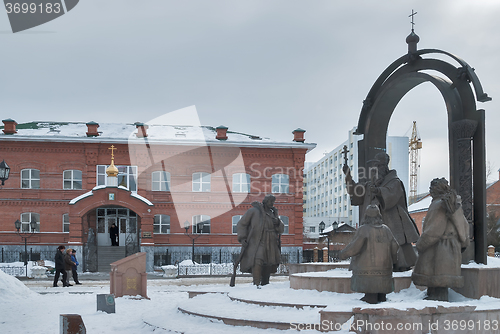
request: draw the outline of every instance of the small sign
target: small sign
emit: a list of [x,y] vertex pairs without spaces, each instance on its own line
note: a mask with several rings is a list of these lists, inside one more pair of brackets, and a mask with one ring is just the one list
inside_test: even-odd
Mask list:
[[110,193],[108,194],[108,198],[110,201],[114,201],[115,199],[115,194],[114,193]]
[[152,232],[143,232],[143,238],[152,238]]

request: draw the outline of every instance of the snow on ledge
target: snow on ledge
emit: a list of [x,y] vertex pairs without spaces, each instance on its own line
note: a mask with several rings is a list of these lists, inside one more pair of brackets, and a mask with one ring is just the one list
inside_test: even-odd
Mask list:
[[81,195],[76,197],[69,202],[70,205],[72,205],[85,198],[91,196],[93,196],[93,194],[92,190]]
[[469,264],[462,264],[462,268],[500,268],[500,259],[495,257],[487,257],[487,265],[486,265],[479,263],[480,264],[473,262],[475,261],[470,261]]
[[147,204],[149,206],[154,206],[152,202],[151,202],[147,199],[141,196],[136,193],[133,192],[129,195],[140,200]]

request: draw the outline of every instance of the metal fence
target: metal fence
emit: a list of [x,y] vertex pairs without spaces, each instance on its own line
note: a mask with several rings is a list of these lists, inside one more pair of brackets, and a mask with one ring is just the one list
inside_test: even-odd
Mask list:
[[25,276],[26,274],[25,268],[23,265],[22,267],[18,266],[0,266],[0,270],[9,275],[14,276]]
[[[186,263],[182,263],[183,261],[192,259],[192,253],[188,251],[176,251],[172,252],[167,250],[163,253],[154,253],[154,266],[159,269],[162,266],[171,265],[175,265],[177,269],[177,276],[193,276],[197,275],[220,276],[225,276],[233,274],[233,267],[240,254],[239,252],[230,252],[221,250],[209,253],[194,253],[194,262],[197,264]],[[281,254],[281,263],[277,270],[277,274],[288,274],[289,270],[289,265],[290,254]],[[242,275],[238,268],[237,275]]]
[[[23,251],[6,251],[3,247],[0,250],[0,263],[24,262],[25,253],[23,249]],[[27,256],[28,257],[27,261],[34,261],[45,260],[54,261],[55,251],[34,251],[31,247],[28,251]]]

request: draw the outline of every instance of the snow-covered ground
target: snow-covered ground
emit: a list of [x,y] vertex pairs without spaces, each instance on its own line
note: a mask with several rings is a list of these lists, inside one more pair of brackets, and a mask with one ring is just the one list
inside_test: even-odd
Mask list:
[[[59,333],[59,314],[81,314],[88,333],[171,333],[200,334],[266,333],[271,334],[296,333],[296,330],[259,329],[248,327],[233,327],[218,321],[187,315],[178,311],[177,306],[189,305],[193,308],[193,300],[189,300],[187,291],[210,291],[229,292],[230,296],[246,299],[282,302],[327,305],[326,309],[340,311],[349,310],[355,307],[381,307],[382,305],[369,305],[359,300],[363,294],[343,294],[305,290],[294,290],[289,288],[288,276],[272,277],[271,284],[258,290],[250,284],[250,277],[238,277],[236,287],[229,288],[229,277],[208,277],[173,279],[156,278],[148,280],[148,292],[149,300],[126,297],[116,298],[116,313],[110,314],[96,311],[96,294],[109,294],[109,281],[105,280],[98,281],[87,279],[85,273],[81,276],[83,285],[66,288],[60,287],[53,289],[51,279],[39,280],[33,279],[21,281],[0,271],[0,333],[34,333],[38,334]],[[425,301],[425,292],[413,286],[398,293],[388,294],[388,301],[382,306],[400,309],[442,305],[447,306],[473,305],[480,309],[500,309],[500,299],[484,296],[478,300],[468,299],[450,290],[451,303],[431,301]],[[235,315],[242,310],[222,295],[203,295],[197,298],[199,310],[209,312],[224,308],[226,313],[234,311]],[[295,319],[296,309],[283,307],[265,307],[250,305],[242,316],[248,315],[248,319],[266,319],[266,312],[272,312],[274,316],[284,320]],[[309,314],[302,314],[309,321],[319,321],[319,317],[308,310]],[[303,333],[318,333],[314,331],[303,331]],[[495,259],[489,266],[495,265]],[[348,333],[340,331],[339,334]]]

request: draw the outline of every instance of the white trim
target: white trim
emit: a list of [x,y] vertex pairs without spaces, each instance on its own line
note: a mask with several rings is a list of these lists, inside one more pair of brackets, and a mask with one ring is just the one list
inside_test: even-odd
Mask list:
[[140,200],[147,204],[149,206],[154,206],[154,204],[147,199],[137,194],[138,193],[131,192],[130,196],[131,196]]
[[[91,196],[93,196],[93,191],[90,191],[76,197],[69,202],[70,205],[72,205],[85,198]],[[96,186],[93,190],[96,188],[97,188]]]

